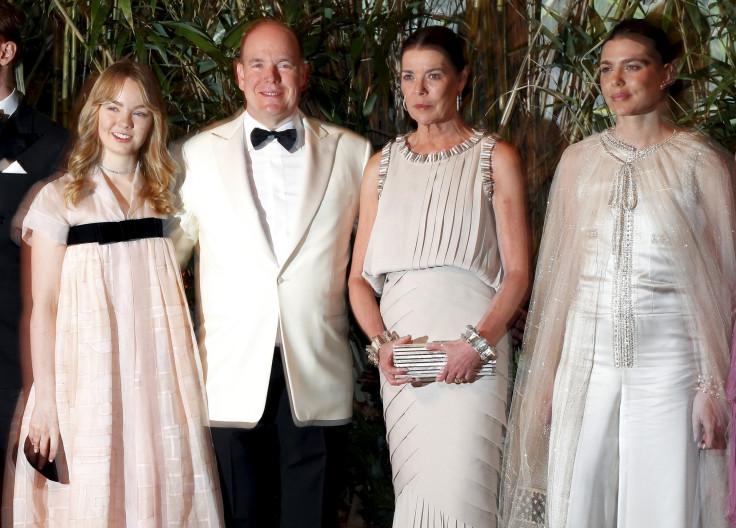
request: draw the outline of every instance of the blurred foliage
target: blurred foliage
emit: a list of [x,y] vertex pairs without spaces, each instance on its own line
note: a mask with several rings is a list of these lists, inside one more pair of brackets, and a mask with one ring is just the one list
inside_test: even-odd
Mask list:
[[[302,100],[302,109],[308,114],[346,126],[370,138],[377,147],[412,125],[398,103],[397,63],[400,44],[411,31],[425,24],[448,24],[468,40],[473,78],[462,108],[469,123],[498,131],[519,148],[526,163],[534,248],[538,245],[550,181],[561,153],[568,144],[613,124],[597,85],[597,60],[600,43],[615,22],[630,17],[650,17],[680,41],[683,53],[680,66],[682,90],[672,101],[673,118],[679,123],[698,128],[716,138],[732,151],[736,149],[736,6],[733,0],[321,0],[10,0],[27,14],[24,64],[19,73],[19,84],[32,103],[68,126],[73,126],[75,103],[86,81],[101,68],[122,57],[134,57],[151,66],[161,84],[175,137],[186,134],[231,114],[243,104],[231,70],[243,32],[253,20],[266,16],[286,21],[300,34],[311,71],[310,85]],[[370,526],[387,526],[391,503],[390,475],[380,415],[376,419],[377,382],[362,365],[356,370],[358,410],[351,450],[354,492],[364,504],[363,514]]]
[[646,16],[661,24],[672,36],[679,35],[682,44],[681,77],[685,88],[671,105],[677,122],[705,130],[732,151],[736,149],[736,1],[700,0],[310,0],[11,0],[28,14],[23,83],[30,100],[61,122],[73,125],[75,101],[85,81],[99,69],[122,57],[135,57],[152,67],[160,81],[169,110],[174,137],[192,132],[235,111],[243,103],[231,70],[242,34],[252,21],[265,15],[286,21],[300,33],[311,70],[310,85],[301,102],[305,113],[341,124],[369,137],[377,147],[412,125],[398,103],[397,70],[399,46],[408,33],[425,24],[448,24],[468,39],[473,77],[463,108],[468,122],[497,131],[520,148],[527,166],[534,246],[538,244],[551,175],[565,146],[612,124],[597,85],[596,63],[601,40],[616,20]]

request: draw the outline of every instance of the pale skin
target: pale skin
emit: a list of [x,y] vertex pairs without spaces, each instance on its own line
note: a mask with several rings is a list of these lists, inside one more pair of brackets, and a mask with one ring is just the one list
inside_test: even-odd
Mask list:
[[[31,357],[36,401],[31,417],[28,436],[36,451],[53,462],[58,451],[60,436],[56,403],[54,357],[57,311],[62,267],[66,246],[40,232],[34,232],[32,236],[31,267],[31,283],[32,307],[30,320],[31,340]],[[126,79],[119,94],[114,100],[101,105],[98,110],[98,135],[102,149],[100,164],[109,169],[124,172],[136,167],[140,148],[148,137],[154,119],[145,105],[138,84],[130,79]],[[131,201],[133,173],[117,175],[111,172],[105,174],[123,212],[127,214]]]
[[[649,39],[636,35],[628,35],[615,38],[606,43],[601,51],[600,72],[601,89],[607,104],[616,117],[616,125],[613,133],[617,138],[634,147],[641,148],[660,143],[673,135],[677,129],[668,118],[667,104],[668,86],[676,79],[676,66],[674,62],[663,64],[662,59]],[[693,413],[693,439],[700,442],[701,449],[726,449],[726,424],[719,419],[712,397],[698,390],[694,396]]]
[[[17,46],[15,42],[9,41],[0,36],[0,100],[3,100],[11,94],[14,88],[13,75],[13,65],[15,57],[17,53]],[[8,160],[4,158],[0,158],[0,171],[4,170],[11,164],[13,160]]]
[[[507,331],[527,290],[529,282],[527,231],[523,170],[520,158],[515,148],[508,143],[500,142],[495,147],[493,166],[496,176],[493,202],[504,273],[504,278],[497,292],[480,321],[468,321],[492,344],[496,344]],[[440,151],[458,144],[471,136],[472,130],[462,119],[456,108],[456,96],[462,92],[468,77],[467,67],[458,73],[445,53],[433,47],[408,49],[403,55],[401,88],[410,114],[417,123],[417,130],[408,137],[408,143],[413,152],[424,153]],[[381,154],[379,150],[369,161],[365,169],[361,188],[360,214],[348,284],[351,306],[358,322],[365,333],[371,337],[382,333],[385,327],[371,286],[362,276],[366,251],[377,212],[378,202],[377,186]],[[429,343],[428,348],[447,352],[448,362],[437,378],[438,383],[473,382],[481,363],[478,353],[458,336],[457,340]],[[407,371],[393,367],[393,345],[411,342],[411,336],[402,336],[400,339],[384,344],[379,351],[380,368],[387,382],[393,385],[400,385],[414,381],[405,376]]]
[[287,28],[280,24],[266,21],[251,29],[244,37],[241,43],[240,60],[235,62],[236,81],[245,98],[247,112],[267,129],[274,130],[282,122],[293,114],[297,109],[302,91],[306,90],[309,69],[301,54],[296,36]]

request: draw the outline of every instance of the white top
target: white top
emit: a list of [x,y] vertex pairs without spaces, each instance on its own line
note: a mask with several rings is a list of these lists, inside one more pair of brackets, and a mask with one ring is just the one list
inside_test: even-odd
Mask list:
[[256,127],[268,129],[259,123],[247,111],[244,120],[245,144],[248,176],[258,198],[260,218],[265,232],[268,237],[277,260],[281,265],[289,256],[289,244],[292,234],[294,221],[304,178],[304,127],[296,112],[273,130],[278,131],[297,129],[297,139],[291,151],[287,151],[279,142],[273,139],[266,141],[257,148],[253,147],[250,138],[251,131]]
[[[21,100],[21,93],[14,88],[10,95],[0,101],[0,111],[7,116],[11,116],[17,109]],[[7,160],[13,162],[1,171],[13,174],[26,174],[26,172],[22,166],[16,161],[12,160]],[[0,159],[0,166],[5,164],[1,163],[4,159]]]
[[21,94],[15,88],[8,96],[0,101],[0,110],[4,114],[11,116],[17,109],[20,103],[21,98]]

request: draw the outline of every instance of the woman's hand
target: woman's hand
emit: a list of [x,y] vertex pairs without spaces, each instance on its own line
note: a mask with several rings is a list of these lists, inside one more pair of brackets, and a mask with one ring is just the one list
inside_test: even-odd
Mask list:
[[478,352],[474,349],[464,340],[459,339],[454,341],[434,342],[428,344],[427,348],[431,350],[440,351],[444,351],[447,355],[447,363],[438,376],[436,382],[457,383],[473,382],[481,365],[481,361]]
[[701,391],[697,391],[693,402],[692,421],[694,442],[703,436],[699,445],[700,449],[726,449],[725,429],[726,423],[719,416],[715,399],[711,396]]
[[31,417],[28,436],[34,448],[34,452],[39,453],[42,457],[47,458],[49,462],[53,462],[56,456],[58,449],[60,436],[56,403],[53,398],[39,398],[36,402]]
[[411,336],[403,336],[403,337],[383,344],[379,350],[379,366],[389,384],[396,386],[401,385],[415,381],[407,375],[407,369],[398,368],[394,366],[393,357],[393,346],[410,343],[412,342]]

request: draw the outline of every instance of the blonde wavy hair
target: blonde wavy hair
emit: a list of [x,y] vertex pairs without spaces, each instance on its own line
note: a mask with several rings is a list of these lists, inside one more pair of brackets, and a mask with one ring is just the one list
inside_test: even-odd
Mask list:
[[139,63],[128,60],[122,60],[106,68],[95,81],[79,115],[77,130],[78,137],[69,156],[68,171],[74,180],[65,186],[64,195],[68,207],[75,207],[81,199],[92,191],[87,177],[101,161],[102,147],[98,132],[98,115],[100,106],[112,101],[119,95],[126,80],[131,79],[139,86],[146,109],[153,115],[153,123],[147,139],[138,152],[139,169],[144,182],[142,190],[143,196],[158,214],[171,214],[175,211],[174,198],[170,188],[175,177],[177,165],[167,150],[168,126],[164,104],[159,85],[150,70]]

